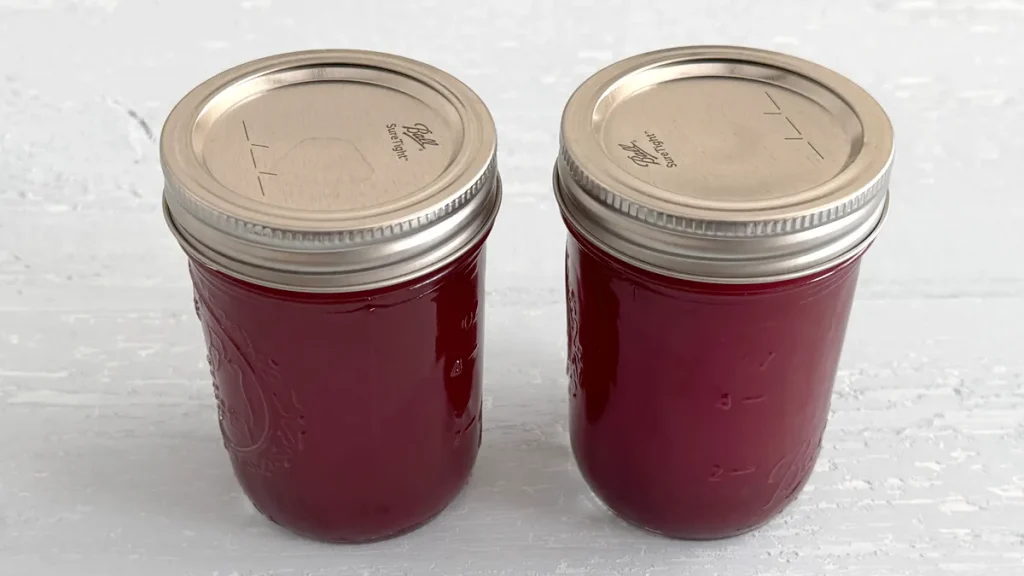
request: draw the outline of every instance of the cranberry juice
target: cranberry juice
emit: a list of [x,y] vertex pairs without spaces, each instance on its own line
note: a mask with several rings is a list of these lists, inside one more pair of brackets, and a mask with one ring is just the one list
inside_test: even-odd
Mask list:
[[315,539],[354,542],[376,540],[412,529],[436,515],[456,496],[469,477],[481,440],[481,403],[484,252],[477,250],[436,274],[395,287],[347,294],[305,294],[271,289],[233,279],[194,261],[191,265],[196,307],[207,343],[223,438],[238,480],[255,506],[273,521]]
[[617,260],[575,235],[567,243],[566,273],[569,337],[570,419],[573,453],[588,484],[609,507],[628,521],[669,536],[696,540],[737,535],[767,522],[793,500],[808,479],[819,450],[857,278],[858,260],[801,279],[762,285],[716,285],[675,279],[647,272]]

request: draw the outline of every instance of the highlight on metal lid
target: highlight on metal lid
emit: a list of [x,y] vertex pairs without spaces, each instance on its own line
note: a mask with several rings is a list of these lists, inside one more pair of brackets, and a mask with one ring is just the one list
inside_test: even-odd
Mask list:
[[398,284],[442,267],[474,247],[489,232],[500,203],[501,189],[496,167],[495,125],[485,105],[471,89],[450,75],[425,64],[397,56],[355,50],[322,50],[282,54],[240,65],[211,78],[186,95],[170,113],[161,135],[160,152],[165,181],[164,210],[169,226],[187,253],[201,262],[243,280],[270,287],[313,292],[345,292]]
[[739,47],[704,46],[675,48],[639,55],[611,65],[583,82],[563,109],[560,154],[554,176],[556,195],[565,218],[583,236],[633,265],[670,276],[719,283],[769,282],[797,277],[836,265],[863,252],[876,235],[887,211],[889,177],[894,153],[892,125],[881,106],[862,88],[835,72],[805,60],[773,52]]

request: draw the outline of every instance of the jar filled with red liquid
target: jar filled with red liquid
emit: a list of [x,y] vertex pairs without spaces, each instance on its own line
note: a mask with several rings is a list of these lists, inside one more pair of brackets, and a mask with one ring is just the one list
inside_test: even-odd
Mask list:
[[609,66],[586,81],[570,98],[562,118],[562,148],[554,176],[554,189],[568,230],[566,265],[571,444],[581,473],[596,495],[622,519],[676,539],[711,539],[738,535],[768,522],[793,501],[809,478],[819,451],[862,256],[875,237],[887,211],[894,133],[885,112],[863,89],[836,73],[806,61],[771,52],[731,47],[686,47],[640,55]]
[[499,209],[501,190],[495,164],[496,139],[493,121],[482,101],[458,79],[425,64],[389,55],[357,51],[312,51],[275,56],[239,66],[210,79],[188,94],[169,115],[161,139],[161,157],[165,176],[164,211],[171,230],[188,256],[197,312],[205,335],[223,439],[236,477],[256,508],[273,521],[304,536],[328,541],[363,542],[395,536],[423,524],[443,510],[469,479],[481,440],[484,244]]

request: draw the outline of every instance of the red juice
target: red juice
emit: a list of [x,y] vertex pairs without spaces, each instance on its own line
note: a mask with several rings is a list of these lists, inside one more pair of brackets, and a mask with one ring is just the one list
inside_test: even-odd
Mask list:
[[571,235],[567,248],[566,276],[569,325],[570,425],[573,451],[586,482],[609,507],[628,521],[669,536],[704,539],[736,535],[767,522],[793,500],[809,477],[819,450],[858,273],[858,260],[802,279],[763,285],[715,285],[660,276],[608,258],[585,240]]
[[483,102],[460,81],[426,64],[391,55],[362,51],[322,50],[272,56],[233,68],[196,87],[173,110],[162,132],[161,154],[165,177],[164,210],[169,227],[188,256],[196,310],[205,337],[223,441],[239,484],[258,510],[276,523],[308,538],[337,542],[367,542],[395,536],[420,526],[444,510],[468,481],[480,446],[485,244],[500,205],[501,187],[495,163],[496,139],[493,122]]
[[362,292],[330,294],[288,292],[236,280],[196,262],[191,265],[196,307],[207,344],[223,436],[236,476],[255,506],[273,521],[313,538],[342,541],[375,540],[414,528],[436,515],[457,495],[471,473],[481,439],[481,407],[484,253],[479,248],[442,270],[403,285]]
[[738,535],[767,523],[795,499],[809,479],[820,450],[862,256],[877,235],[886,214],[893,145],[891,126],[880,105],[851,81],[810,62],[768,51],[714,46],[670,49],[632,57],[596,73],[573,94],[562,116],[562,151],[556,164],[554,188],[569,234],[566,250],[566,283],[571,445],[582,476],[598,498],[622,518],[645,529],[677,539],[714,539]]

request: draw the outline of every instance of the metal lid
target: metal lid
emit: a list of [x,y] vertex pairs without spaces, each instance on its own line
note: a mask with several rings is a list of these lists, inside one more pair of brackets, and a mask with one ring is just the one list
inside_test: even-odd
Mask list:
[[172,231],[189,255],[230,275],[265,286],[312,292],[345,292],[395,284],[444,266],[475,245],[490,229],[500,204],[500,185],[495,165],[496,137],[492,118],[482,101],[464,83],[428,65],[396,56],[362,51],[327,50],[290,53],[258,60],[223,72],[194,89],[171,112],[161,136],[161,159],[165,176],[164,211]]
[[571,97],[563,113],[560,157],[555,170],[555,191],[564,216],[579,233],[631,264],[670,276],[719,283],[769,282],[800,276],[835,265],[862,252],[875,236],[887,210],[889,174],[893,157],[893,130],[880,104],[853,82],[821,66],[786,55],[743,47],[679,47],[640,55],[610,65],[587,80]]

